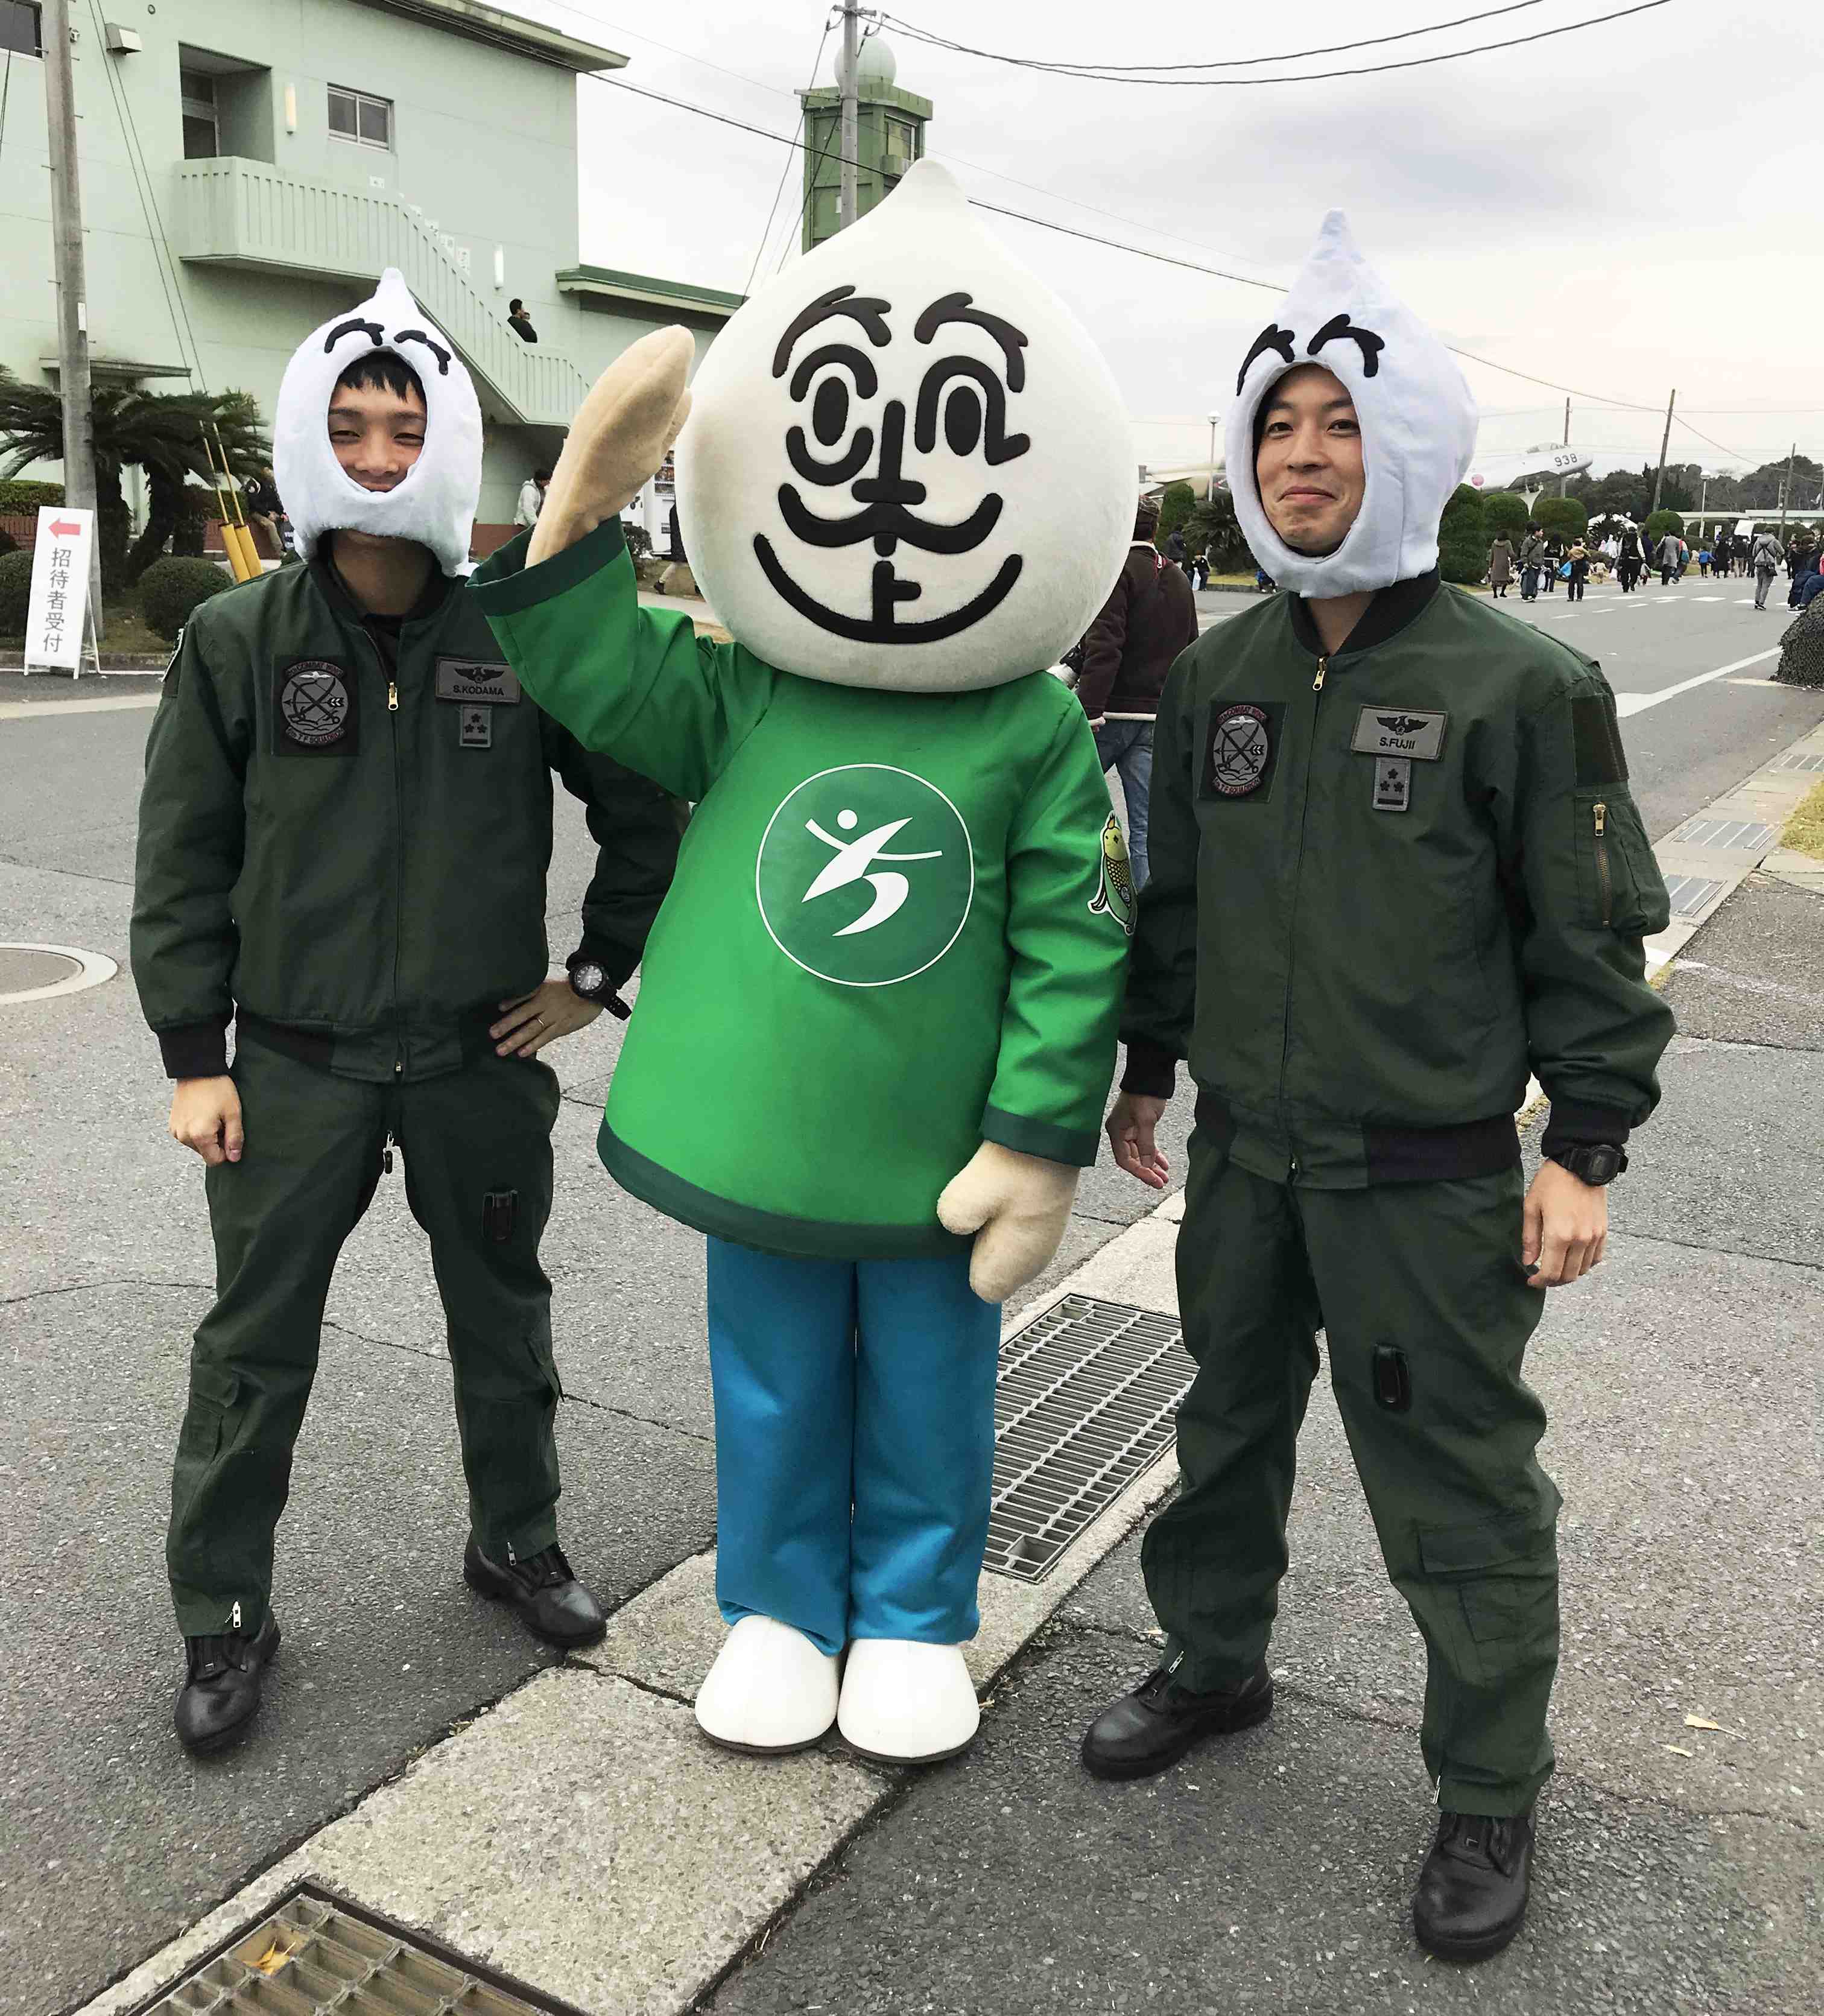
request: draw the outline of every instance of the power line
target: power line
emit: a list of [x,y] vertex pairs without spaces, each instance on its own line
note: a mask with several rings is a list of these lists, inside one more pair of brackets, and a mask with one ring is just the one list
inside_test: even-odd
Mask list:
[[[1288,287],[1136,246],[971,197],[970,206],[1076,239],[1177,268],[1225,279],[1245,286],[1283,294]],[[627,82],[618,76],[592,72],[592,81],[805,153],[812,151],[802,141],[704,107]],[[1625,410],[1657,412],[1658,408],[1636,401],[1624,401],[1545,379],[1452,345],[1444,345],[1452,354],[1498,372],[1598,405]],[[1667,0],[1647,0],[1650,5],[1667,5]],[[820,149],[819,162],[828,155],[828,149]]]
[[1309,82],[1371,75],[1453,61],[1477,54],[1502,51],[1592,27],[1670,4],[1670,0],[1636,0],[1638,4],[1603,15],[1488,45],[1383,63],[1315,72],[1261,77],[1191,77],[1158,75],[1137,77],[1107,70],[1058,70],[1031,59],[998,55],[950,41],[918,30],[894,16],[894,28],[919,41],[934,46],[1051,75],[1067,75],[1089,81],[1165,88],[1216,88]]
[[881,20],[936,46],[1027,67],[1067,74],[1117,75],[1140,72],[1171,72],[1256,67],[1273,63],[1300,61],[1400,41],[1525,9],[1541,3],[1541,0],[1509,0],[1511,3],[1443,22],[1344,44],[1266,56],[1168,64],[1056,61],[1011,57],[971,48],[921,30],[890,13],[882,13]]
[[[743,293],[751,293],[754,280],[763,255],[792,164],[792,156],[789,151]],[[814,87],[832,23],[827,14],[805,92]],[[794,143],[804,126],[808,109],[800,97],[798,121],[793,135]]]

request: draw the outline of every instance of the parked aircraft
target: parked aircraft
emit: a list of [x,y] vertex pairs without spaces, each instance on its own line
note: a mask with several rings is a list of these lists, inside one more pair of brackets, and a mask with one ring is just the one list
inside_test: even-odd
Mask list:
[[1564,445],[1549,444],[1525,450],[1479,456],[1465,479],[1468,484],[1480,490],[1512,490],[1535,494],[1550,484],[1590,470],[1592,458],[1583,452]]

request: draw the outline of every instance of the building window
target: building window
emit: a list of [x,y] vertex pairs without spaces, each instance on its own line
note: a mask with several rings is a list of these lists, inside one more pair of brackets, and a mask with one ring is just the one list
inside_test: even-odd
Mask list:
[[180,70],[181,106],[185,158],[194,160],[215,157],[221,153],[219,120],[216,95],[216,78],[212,74],[185,68]]
[[885,153],[911,162],[919,158],[919,129],[916,123],[889,117],[885,119]]
[[41,9],[38,4],[29,4],[27,0],[0,0],[0,50],[34,56],[41,55]]
[[331,86],[328,93],[328,124],[332,136],[388,150],[392,146],[393,102],[343,88]]

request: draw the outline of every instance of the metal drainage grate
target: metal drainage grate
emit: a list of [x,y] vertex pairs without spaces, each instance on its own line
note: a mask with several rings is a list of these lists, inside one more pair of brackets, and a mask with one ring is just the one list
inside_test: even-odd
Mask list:
[[1773,829],[1764,823],[1721,819],[1693,819],[1671,835],[1669,843],[1705,848],[1766,850],[1774,840]]
[[1675,875],[1665,878],[1672,916],[1690,917],[1700,914],[1725,884],[1721,880]]
[[1043,1579],[1077,1535],[1175,1442],[1176,1410],[1196,1374],[1175,1318],[1081,1296],[1070,1296],[1035,1318],[1001,1346],[993,1501],[985,1565],[993,1571],[1031,1582]]
[[493,1973],[365,1910],[305,1883],[250,1931],[238,1935],[143,2013],[148,2016],[315,2016],[334,2010],[338,2016],[575,2016],[571,2007]]
[[1801,753],[1790,754],[1778,759],[1773,767],[1782,769],[1808,772],[1824,772],[1824,753]]

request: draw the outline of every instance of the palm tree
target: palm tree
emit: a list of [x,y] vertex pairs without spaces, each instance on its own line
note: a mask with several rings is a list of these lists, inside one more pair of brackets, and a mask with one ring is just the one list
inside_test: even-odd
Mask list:
[[[203,429],[218,432],[230,474],[242,480],[258,474],[269,461],[272,449],[252,395],[241,393],[148,393],[138,381],[101,382],[93,387],[91,402],[98,495],[98,534],[104,581],[131,584],[161,551],[182,517],[186,481],[192,475],[209,484],[213,477]],[[36,462],[62,460],[63,430],[60,398],[50,388],[29,385],[0,365],[0,480]],[[129,465],[146,470],[149,513],[146,527],[129,551],[130,513],[121,489],[121,474]]]

